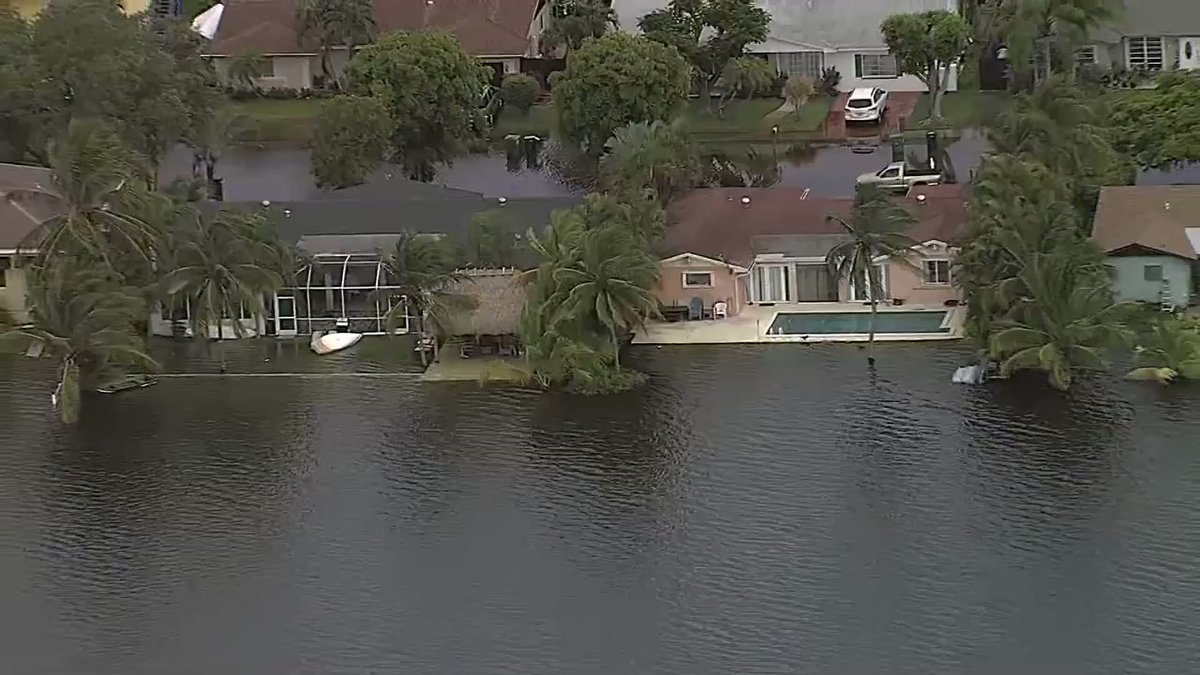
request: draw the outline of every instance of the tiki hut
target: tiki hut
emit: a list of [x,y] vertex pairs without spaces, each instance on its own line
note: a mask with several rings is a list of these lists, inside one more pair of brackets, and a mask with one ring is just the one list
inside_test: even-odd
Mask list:
[[496,269],[470,269],[460,272],[460,277],[447,291],[468,299],[464,304],[469,306],[455,312],[446,326],[449,338],[463,346],[465,355],[474,352],[515,356],[518,350],[516,338],[528,289],[515,268]]

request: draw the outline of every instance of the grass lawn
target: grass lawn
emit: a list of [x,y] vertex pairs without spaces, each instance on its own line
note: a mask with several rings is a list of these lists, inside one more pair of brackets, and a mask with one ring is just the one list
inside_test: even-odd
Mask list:
[[[1011,97],[1008,93],[999,91],[958,91],[946,93],[943,100],[943,121],[937,127],[960,129],[981,127],[992,119],[1007,106]],[[909,129],[923,128],[931,107],[931,99],[927,94],[921,96],[907,125]]]
[[[781,140],[800,137],[810,138],[820,131],[832,104],[832,98],[814,97],[796,113],[776,116],[772,115],[784,102],[780,99],[766,99],[734,100],[729,103],[723,115],[719,116],[698,100],[691,100],[685,114],[691,133],[699,139],[708,142],[742,141],[747,142],[770,142],[774,138]],[[774,125],[779,127],[778,135],[771,133]]]
[[530,135],[537,135],[544,138],[548,137],[556,126],[556,115],[552,105],[533,105],[526,113],[521,114],[511,110],[502,110],[498,116],[492,130],[492,139],[502,138],[509,134]]
[[254,99],[234,102],[232,106],[246,118],[244,123],[240,123],[234,135],[237,142],[244,143],[258,143],[279,142],[305,144],[311,141],[316,120],[322,100],[316,99],[277,100],[271,99]]

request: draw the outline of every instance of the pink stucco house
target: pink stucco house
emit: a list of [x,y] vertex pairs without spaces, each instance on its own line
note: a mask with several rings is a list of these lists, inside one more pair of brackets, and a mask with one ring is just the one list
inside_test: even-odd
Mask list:
[[[712,188],[693,191],[671,204],[657,296],[664,307],[687,306],[699,297],[705,309],[722,300],[732,317],[749,305],[818,302],[856,302],[869,300],[868,289],[834,281],[826,265],[826,253],[847,236],[841,224],[826,217],[848,218],[854,202],[850,199],[811,198],[803,188],[778,187],[770,188]],[[957,304],[962,294],[953,281],[953,263],[967,218],[965,185],[919,187],[901,199],[917,220],[907,234],[914,242],[908,261],[881,260],[879,265],[888,303],[930,307]]]

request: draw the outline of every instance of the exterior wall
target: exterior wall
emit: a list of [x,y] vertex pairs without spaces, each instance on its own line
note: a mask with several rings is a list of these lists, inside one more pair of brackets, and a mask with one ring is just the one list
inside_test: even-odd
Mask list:
[[[152,335],[163,337],[176,337],[174,328],[176,321],[162,318],[161,312],[155,312],[150,315],[149,330]],[[237,333],[231,320],[224,320],[220,328],[220,336],[216,326],[210,326],[209,331],[209,339],[238,339]],[[245,337],[256,337],[265,334],[264,326],[251,319],[240,320]],[[186,330],[185,337],[194,337],[190,325]]]
[[1144,277],[1144,269],[1146,265],[1161,265],[1163,269],[1163,278],[1169,285],[1172,302],[1177,306],[1187,305],[1193,285],[1193,263],[1181,258],[1170,256],[1109,256],[1107,262],[1114,270],[1114,289],[1117,301],[1142,301],[1156,304],[1160,302],[1163,285],[1161,281],[1146,281]]
[[[729,316],[735,315],[740,312],[747,299],[745,283],[735,271],[726,265],[716,264],[694,258],[661,263],[660,268],[660,278],[654,294],[663,306],[687,306],[693,297],[702,298],[705,307],[710,307],[717,301],[727,302]],[[683,275],[688,272],[712,272],[713,288],[683,288]]]
[[259,86],[264,89],[278,88],[283,89],[312,89],[314,71],[320,73],[319,57],[300,55],[298,56],[277,56],[271,57],[274,76],[267,78],[259,78]]
[[[856,88],[878,87],[888,92],[923,92],[929,90],[916,76],[906,75],[895,77],[870,77],[864,78],[856,77],[856,54],[886,54],[886,49],[864,49],[853,51],[842,51],[825,54],[825,67],[835,67],[842,76],[838,87],[840,91],[849,92]],[[946,91],[957,91],[957,67],[952,67]]]
[[944,306],[947,301],[962,301],[962,291],[952,283],[946,284],[930,284],[925,281],[924,262],[928,260],[947,260],[953,262],[948,255],[917,255],[910,256],[909,262],[891,261],[888,266],[889,290],[890,299],[902,300],[908,305]]
[[0,290],[0,306],[9,312],[15,320],[23,322],[28,320],[28,309],[26,300],[27,286],[26,270],[22,268],[11,268],[0,272],[4,276],[5,284]]

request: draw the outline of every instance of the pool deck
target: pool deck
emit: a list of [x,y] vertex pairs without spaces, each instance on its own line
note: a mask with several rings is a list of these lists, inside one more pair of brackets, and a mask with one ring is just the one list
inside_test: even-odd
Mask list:
[[[778,313],[870,312],[870,306],[858,303],[780,303],[772,306],[748,306],[738,316],[717,320],[666,322],[652,322],[634,336],[633,344],[659,345],[672,344],[810,343],[839,342],[864,342],[869,339],[866,333],[844,334],[767,334]],[[943,341],[962,338],[965,308],[911,305],[879,307],[879,313],[892,312],[933,311],[947,312],[946,323],[951,330],[937,333],[878,333],[875,338],[877,342]]]

